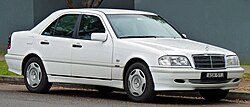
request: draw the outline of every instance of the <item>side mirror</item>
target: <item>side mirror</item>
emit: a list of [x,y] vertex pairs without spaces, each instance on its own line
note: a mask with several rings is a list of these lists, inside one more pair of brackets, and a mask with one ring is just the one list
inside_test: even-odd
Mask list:
[[187,36],[186,34],[182,34],[182,35],[186,40]]
[[91,40],[95,41],[99,41],[104,42],[107,40],[107,36],[109,36],[105,33],[92,33],[91,36]]

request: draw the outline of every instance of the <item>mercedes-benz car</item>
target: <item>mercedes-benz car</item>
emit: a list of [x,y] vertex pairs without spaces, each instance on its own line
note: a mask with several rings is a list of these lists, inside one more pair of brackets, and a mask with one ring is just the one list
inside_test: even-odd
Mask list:
[[243,74],[243,70],[240,66],[238,57],[234,52],[215,46],[191,40],[179,32],[165,20],[155,13],[131,10],[107,9],[67,9],[54,12],[31,30],[14,32],[9,38],[8,53],[5,57],[9,67],[9,71],[13,72],[17,74],[24,75],[24,81],[27,88],[30,92],[44,93],[50,90],[52,83],[68,83],[92,85],[99,87],[98,90],[111,92],[113,88],[124,89],[128,96],[132,101],[141,102],[149,101],[156,96],[156,92],[167,91],[199,91],[202,97],[210,101],[217,101],[225,97],[228,93],[230,89],[235,89],[239,84]]

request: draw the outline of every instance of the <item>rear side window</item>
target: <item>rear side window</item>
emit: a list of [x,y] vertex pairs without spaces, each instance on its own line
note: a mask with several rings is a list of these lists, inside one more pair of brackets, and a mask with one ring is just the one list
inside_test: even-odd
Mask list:
[[74,15],[70,14],[68,15],[66,15],[62,16],[53,22],[50,26],[45,29],[45,31],[41,34],[44,35],[51,36],[62,37],[71,38],[73,34],[75,26],[77,21],[78,15]]

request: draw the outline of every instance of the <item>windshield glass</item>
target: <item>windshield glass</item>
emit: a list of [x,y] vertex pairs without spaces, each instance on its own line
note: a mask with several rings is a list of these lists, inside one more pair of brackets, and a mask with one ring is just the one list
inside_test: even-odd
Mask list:
[[107,15],[108,18],[118,38],[160,38],[181,38],[181,37],[178,32],[177,32],[164,20],[161,17],[153,15]]

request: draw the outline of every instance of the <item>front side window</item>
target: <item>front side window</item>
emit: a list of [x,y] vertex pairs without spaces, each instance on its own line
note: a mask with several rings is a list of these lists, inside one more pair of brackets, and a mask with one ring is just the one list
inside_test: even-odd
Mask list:
[[75,26],[78,16],[79,15],[74,15],[68,14],[70,15],[65,15],[60,17],[60,18],[56,20],[47,28],[45,30],[42,34],[42,35],[53,36],[60,37],[64,37],[68,38],[72,37],[74,30]]
[[163,38],[181,38],[180,34],[176,31],[164,20],[160,17],[155,15],[123,15],[119,14],[121,15],[107,15],[110,22],[117,35],[118,38],[142,38],[146,37]]
[[91,40],[91,34],[94,33],[105,33],[105,29],[99,17],[91,15],[83,15],[81,21],[79,29],[78,36],[77,38],[81,39],[90,40]]

